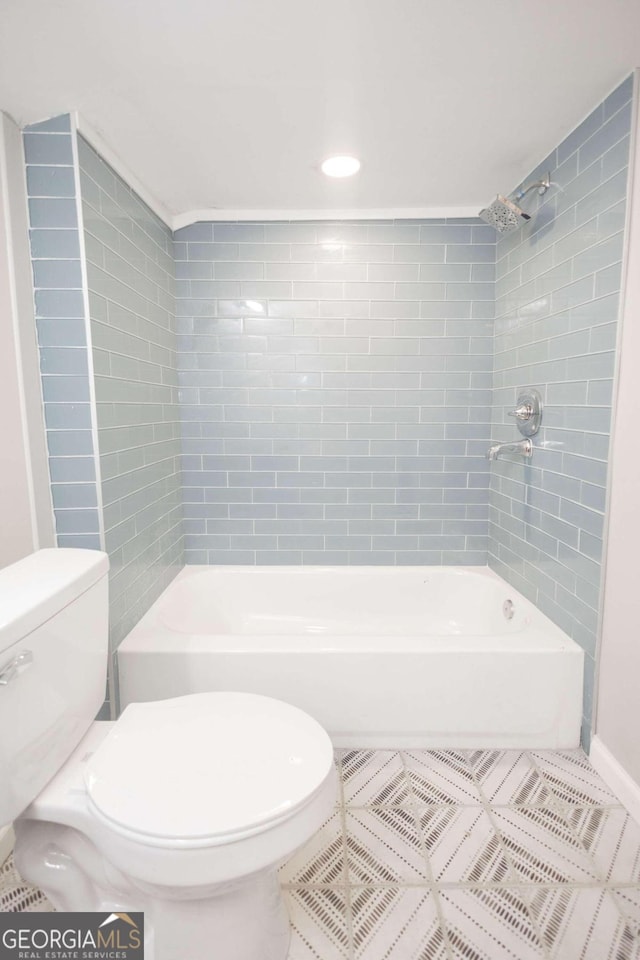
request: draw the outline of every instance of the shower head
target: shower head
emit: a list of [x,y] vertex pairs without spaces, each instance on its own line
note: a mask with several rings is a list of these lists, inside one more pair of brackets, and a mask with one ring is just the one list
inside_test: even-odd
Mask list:
[[[517,229],[531,219],[531,215],[526,213],[515,201],[498,194],[495,200],[486,208],[479,212],[479,217],[502,234],[509,233]],[[519,201],[533,189],[538,188],[538,195],[545,195],[551,184],[549,173],[545,179],[536,181],[515,194],[515,199]]]
[[486,208],[479,212],[479,217],[502,234],[512,232],[531,219],[530,215],[525,213],[517,204],[499,194],[494,201]]

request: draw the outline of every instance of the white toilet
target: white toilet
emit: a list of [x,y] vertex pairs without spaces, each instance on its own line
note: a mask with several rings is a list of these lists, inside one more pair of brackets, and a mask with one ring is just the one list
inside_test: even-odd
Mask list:
[[24,878],[44,890],[55,907],[68,911],[144,912],[146,960],[284,960],[288,952],[289,924],[276,874],[277,867],[310,838],[332,811],[337,794],[331,742],[319,724],[299,709],[270,698],[240,693],[205,693],[127,707],[117,722],[95,722],[93,718],[104,700],[108,651],[107,556],[96,551],[52,549],[40,551],[0,572],[0,825],[15,820],[17,867]]

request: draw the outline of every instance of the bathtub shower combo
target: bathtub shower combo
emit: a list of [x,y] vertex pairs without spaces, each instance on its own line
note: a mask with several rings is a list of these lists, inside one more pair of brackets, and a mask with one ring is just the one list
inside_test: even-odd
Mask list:
[[121,703],[156,700],[204,691],[235,690],[272,696],[305,710],[321,723],[337,746],[461,748],[569,748],[578,746],[582,703],[583,651],[532,604],[487,567],[211,567],[194,565],[184,568],[119,647]]
[[[313,715],[329,733],[339,747],[512,748],[575,748],[580,742],[584,651],[538,609],[490,569],[482,567],[414,567],[204,566],[187,566],[128,635],[118,652],[121,703],[126,704],[217,690],[246,691],[278,698]],[[505,454],[529,459],[534,454],[531,438],[539,432],[543,411],[542,396],[532,387],[521,391],[510,414],[524,440],[491,445],[486,454],[491,461]],[[548,178],[527,188],[548,189]]]

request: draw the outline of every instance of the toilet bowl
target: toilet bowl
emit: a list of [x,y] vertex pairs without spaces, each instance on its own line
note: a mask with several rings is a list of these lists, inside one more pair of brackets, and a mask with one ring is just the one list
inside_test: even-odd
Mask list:
[[[78,692],[74,702],[69,702],[69,660],[52,657],[55,640],[74,648],[78,669],[99,663],[95,654],[107,633],[103,629],[74,636],[72,632],[104,613],[106,558],[89,551],[49,551],[37,562],[28,557],[24,574],[32,583],[18,594],[16,615],[0,623],[0,652],[0,681],[0,730],[0,752],[8,761],[10,785],[0,797],[0,820],[15,819],[17,868],[25,879],[42,888],[57,909],[68,911],[144,912],[146,960],[286,960],[290,928],[277,878],[277,868],[307,841],[329,816],[336,802],[336,778],[330,738],[316,721],[295,707],[267,697],[235,692],[201,693],[164,701],[131,704],[116,722],[87,721],[87,696]],[[59,554],[71,554],[65,576],[50,575]],[[0,572],[0,611],[4,588],[16,586],[16,577]],[[69,577],[81,580],[79,598],[69,586]],[[15,728],[16,712],[20,713],[27,730]],[[58,611],[52,594],[63,597]],[[60,741],[68,744],[62,759]],[[36,630],[23,631],[44,619]],[[6,724],[13,717],[12,735]],[[92,676],[85,681],[93,690]]]

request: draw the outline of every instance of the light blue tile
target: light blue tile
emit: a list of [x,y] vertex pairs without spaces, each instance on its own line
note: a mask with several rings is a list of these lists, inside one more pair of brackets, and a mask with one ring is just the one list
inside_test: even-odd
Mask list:
[[563,501],[562,504],[560,514],[563,519],[577,527],[582,531],[586,531],[593,536],[602,539],[603,533],[604,515],[600,512],[570,501]]
[[598,271],[620,261],[622,257],[622,234],[615,234],[586,250],[573,259],[573,275],[576,279],[581,276]]
[[64,508],[68,509],[75,508],[97,508],[97,493],[95,483],[65,483],[59,484],[53,483],[51,486],[51,491],[54,509]]
[[54,198],[29,198],[29,219],[31,227],[36,228],[40,227],[47,228],[70,228],[77,227],[77,207],[74,199]]
[[58,347],[62,346],[73,347],[86,347],[86,330],[84,318],[57,319],[37,319],[38,342],[41,347]]
[[493,244],[472,244],[465,243],[461,244],[449,244],[446,249],[446,263],[495,263],[496,251],[496,246]]
[[173,234],[173,238],[175,242],[201,241],[208,242],[213,242],[214,236],[214,224],[210,222],[197,222],[176,230]]
[[189,241],[187,245],[187,258],[190,260],[204,260],[208,261],[225,260],[236,260],[238,257],[238,245],[231,243],[219,243],[193,242]]
[[[601,162],[603,186],[608,190],[609,194],[617,198],[623,198],[626,194],[626,175],[630,152],[630,135],[623,138],[611,147],[603,156]],[[606,204],[606,198],[602,199],[601,208]]]
[[82,290],[56,289],[41,289],[35,291],[35,300],[36,316],[40,318],[77,318],[84,317],[85,310]]
[[588,384],[587,403],[602,406],[610,406],[612,402],[613,392],[613,379],[594,381]]
[[71,166],[73,162],[72,140],[70,134],[60,134],[29,132],[25,132],[23,138],[26,160],[27,164],[54,165],[62,165]]
[[446,300],[493,300],[494,296],[493,285],[490,283],[447,283],[446,292]]
[[392,258],[389,251],[380,252],[380,256],[385,262],[391,259],[395,262],[400,263],[422,263],[443,264],[445,260],[445,247],[441,244],[435,244],[423,243],[412,245],[410,244],[394,246]]
[[95,465],[93,456],[88,457],[50,457],[49,462],[50,474],[52,483],[65,483],[86,482],[95,481]]
[[75,183],[73,167],[44,166],[27,166],[26,170],[27,182],[27,190],[29,197],[46,197],[71,198],[75,196]]
[[607,119],[623,107],[627,102],[631,101],[633,94],[633,87],[634,77],[632,72],[604,101],[604,117]]
[[574,152],[601,127],[604,119],[604,104],[599,104],[591,113],[557,148],[557,160],[558,164],[562,164],[567,157]]
[[419,264],[419,280],[429,282],[464,282],[471,280],[471,274],[472,264],[464,262],[459,263],[453,262],[454,263],[436,264]]
[[233,519],[237,518],[242,519],[266,519],[275,517],[277,508],[275,504],[261,504],[247,503],[245,504],[230,504],[228,508],[229,513],[229,517]]
[[235,242],[246,243],[250,242],[259,243],[264,242],[265,238],[265,228],[263,224],[255,223],[217,223],[213,225],[213,234],[216,242]]
[[175,275],[178,280],[202,279],[207,280],[213,279],[214,273],[214,266],[212,262],[202,261],[181,261],[179,260],[175,262]]
[[56,525],[56,530],[58,534],[75,534],[98,533],[99,527],[98,512],[94,509],[76,509],[64,510],[56,509],[54,510]]
[[496,245],[498,236],[495,230],[491,227],[487,225],[472,225],[472,243],[483,244]]
[[594,295],[594,277],[588,276],[553,291],[551,297],[551,306],[553,313],[574,307],[592,300]]
[[590,333],[590,348],[593,352],[608,351],[613,351],[616,345],[617,331],[617,322],[610,323],[592,327]]
[[89,402],[90,397],[89,390],[89,384],[87,376],[58,376],[42,375],[43,398],[45,402]]
[[605,122],[603,126],[581,145],[579,151],[579,169],[583,170],[598,159],[606,149],[629,133],[631,124],[631,103],[629,102]]
[[282,535],[277,537],[278,550],[323,550],[325,545],[323,536],[286,535]]
[[350,551],[348,555],[350,564],[359,565],[385,566],[392,565],[397,561],[397,555],[389,551],[371,551]]
[[101,550],[103,549],[99,534],[57,534],[57,547],[65,547]]
[[622,262],[612,264],[611,266],[597,272],[595,279],[595,294],[596,298],[601,298],[613,293],[617,293],[621,287]]
[[54,133],[67,132],[71,131],[70,114],[62,114],[43,121],[31,124],[25,127],[25,132],[43,132]]
[[495,282],[495,263],[475,263],[471,265],[471,276],[470,278],[472,282]]
[[81,255],[77,230],[69,229],[32,229],[30,233],[32,258],[37,259],[42,258],[79,259]]
[[316,224],[310,223],[284,222],[282,223],[266,223],[264,226],[264,239],[266,243],[271,244],[312,243],[316,243],[318,228]]
[[301,565],[303,561],[303,555],[301,551],[285,551],[283,550],[269,551],[256,550],[256,563],[260,565]]
[[[75,288],[80,289],[82,285],[82,275],[80,261],[68,260],[33,260],[34,288],[47,288],[63,290],[69,290]],[[71,317],[75,314],[65,314]]]
[[92,429],[91,410],[90,404],[48,403],[44,405],[45,422],[48,429]]
[[470,225],[459,225],[454,222],[444,224],[425,224],[420,226],[420,241],[425,244],[452,244],[471,243],[471,239],[472,229]]
[[58,374],[66,376],[79,377],[83,376],[88,377],[88,370],[86,349],[82,347],[59,347],[41,347],[40,354],[40,366],[43,374]]

